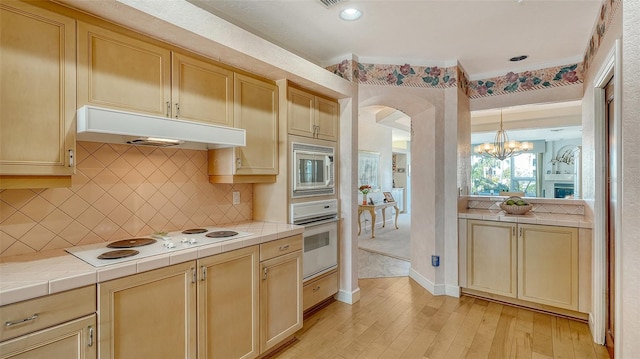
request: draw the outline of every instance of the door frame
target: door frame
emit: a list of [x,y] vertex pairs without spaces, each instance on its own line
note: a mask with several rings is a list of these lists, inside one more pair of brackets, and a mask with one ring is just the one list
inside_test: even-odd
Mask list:
[[[594,212],[593,231],[592,286],[592,308],[589,320],[590,327],[594,341],[599,344],[604,344],[605,339],[607,307],[606,302],[607,271],[606,244],[607,228],[606,224],[608,220],[606,196],[607,187],[606,174],[607,170],[606,165],[608,161],[605,157],[607,153],[605,137],[607,133],[605,126],[605,115],[606,107],[605,88],[611,79],[614,78],[614,94],[619,100],[621,97],[622,81],[622,44],[621,39],[616,39],[614,45],[597,73],[593,82],[594,94],[594,134],[595,150],[594,154],[595,170]],[[615,101],[614,106],[614,114],[617,153],[622,154],[621,137],[621,117],[622,101]],[[614,242],[616,257],[615,269],[616,273],[620,273],[621,268],[619,234],[617,233]],[[617,292],[615,298],[615,318],[620,318],[620,311],[621,299]],[[617,175],[622,180],[621,163],[622,156],[618,155],[617,160]],[[619,291],[621,279],[616,275],[615,282],[615,288]],[[621,214],[621,204],[619,200],[616,204],[616,212]],[[615,226],[621,229],[620,216],[617,216]],[[614,331],[620,333],[618,320],[616,320]],[[618,193],[622,193],[621,180],[617,184]],[[618,348],[619,342],[614,341],[614,353]]]

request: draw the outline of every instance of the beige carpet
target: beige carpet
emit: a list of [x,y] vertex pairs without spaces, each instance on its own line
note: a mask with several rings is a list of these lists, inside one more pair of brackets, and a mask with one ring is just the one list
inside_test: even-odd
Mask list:
[[[387,212],[387,222],[384,228],[379,224],[375,229],[375,238],[371,238],[371,221],[364,222],[364,215],[363,217],[361,234],[358,238],[358,245],[360,249],[404,260],[410,260],[410,214],[400,214],[398,220],[399,229],[395,229],[393,222],[388,219],[394,216],[389,209]],[[381,218],[380,213],[377,218]]]

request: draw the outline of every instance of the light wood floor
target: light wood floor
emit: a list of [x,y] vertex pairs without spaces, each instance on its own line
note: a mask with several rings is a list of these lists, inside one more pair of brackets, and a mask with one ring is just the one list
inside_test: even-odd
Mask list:
[[434,297],[408,277],[360,279],[361,300],[353,305],[335,302],[304,320],[304,328],[295,336],[299,340],[273,357],[280,359],[295,358],[521,358],[534,359],[557,358],[596,359],[609,358],[605,347],[593,344],[587,324],[579,322],[464,296],[460,298],[441,296]]

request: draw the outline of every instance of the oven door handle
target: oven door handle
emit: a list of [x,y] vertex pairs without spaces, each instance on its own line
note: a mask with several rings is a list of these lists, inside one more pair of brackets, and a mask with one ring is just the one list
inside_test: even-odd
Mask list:
[[318,221],[314,221],[301,223],[296,223],[297,225],[301,225],[305,227],[314,227],[314,226],[326,224],[336,222],[338,221],[338,218],[332,218],[330,219],[322,220]]

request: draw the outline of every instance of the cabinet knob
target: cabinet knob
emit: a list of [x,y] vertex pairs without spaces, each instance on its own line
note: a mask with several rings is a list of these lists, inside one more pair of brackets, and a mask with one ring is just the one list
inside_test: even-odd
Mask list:
[[170,113],[171,111],[171,105],[169,101],[167,101],[166,104],[166,117],[171,117]]
[[290,245],[288,243],[287,245],[281,246],[279,247],[279,251],[285,251],[289,249]]
[[175,103],[176,109],[176,114],[175,118],[179,118],[180,114],[180,107],[179,103]]
[[322,287],[319,286],[315,286],[317,287],[313,288],[313,290],[311,291],[316,292]]

